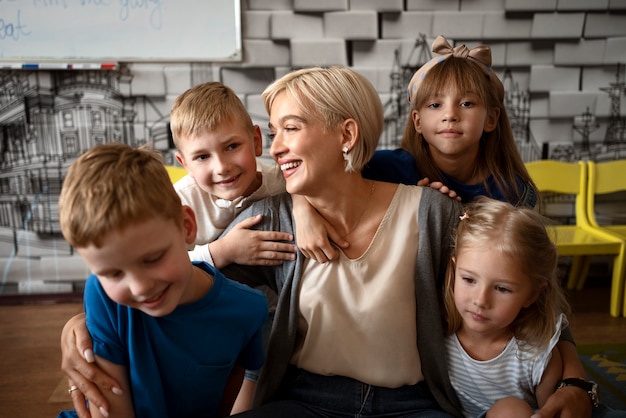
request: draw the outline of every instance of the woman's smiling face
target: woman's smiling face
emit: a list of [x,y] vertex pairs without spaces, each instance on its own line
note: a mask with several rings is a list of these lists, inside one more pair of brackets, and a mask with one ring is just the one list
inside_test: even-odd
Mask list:
[[269,127],[271,134],[272,142],[270,153],[279,165],[286,180],[286,188],[289,193],[305,195],[314,194],[328,177],[338,169],[344,171],[344,165],[341,149],[342,136],[339,128],[326,129],[321,121],[307,114],[283,91],[276,96],[271,106]]

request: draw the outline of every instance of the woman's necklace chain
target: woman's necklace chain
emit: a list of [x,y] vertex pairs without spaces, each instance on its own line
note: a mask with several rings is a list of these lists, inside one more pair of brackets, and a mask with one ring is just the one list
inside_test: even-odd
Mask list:
[[374,192],[375,186],[375,181],[372,181],[371,185],[370,192],[369,194],[363,209],[357,220],[354,224],[345,235],[345,237],[349,236],[356,228],[359,224],[364,214],[367,210],[369,206],[369,202],[366,202],[370,199]]

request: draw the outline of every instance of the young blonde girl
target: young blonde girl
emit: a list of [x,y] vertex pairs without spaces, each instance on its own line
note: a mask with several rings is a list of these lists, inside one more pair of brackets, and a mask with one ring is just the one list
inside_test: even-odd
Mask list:
[[487,411],[487,416],[530,417],[554,391],[562,375],[561,357],[556,347],[563,327],[567,325],[569,306],[557,277],[557,251],[546,230],[543,216],[528,208],[517,208],[508,203],[483,197],[467,206],[456,233],[453,255],[448,266],[445,289],[445,304],[448,322],[447,345],[450,379],[468,417],[480,416]]
[[[410,105],[410,111],[400,149],[378,151],[362,172],[365,178],[408,184],[430,185],[443,191],[451,190],[465,202],[470,202],[477,196],[486,196],[520,205],[535,206],[537,199],[536,188],[525,167],[517,148],[504,103],[504,86],[491,67],[491,51],[488,45],[480,45],[470,50],[464,44],[452,48],[442,35],[434,41],[432,49],[437,55],[417,71],[410,81],[407,92]],[[424,118],[438,118],[436,130],[425,127]],[[468,119],[478,111],[482,113],[480,118]]]

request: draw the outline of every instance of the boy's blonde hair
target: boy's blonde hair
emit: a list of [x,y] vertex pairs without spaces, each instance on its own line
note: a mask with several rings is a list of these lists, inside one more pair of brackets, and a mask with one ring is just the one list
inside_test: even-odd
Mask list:
[[74,248],[81,248],[91,245],[100,246],[104,237],[111,231],[118,231],[133,223],[142,222],[155,217],[173,220],[182,225],[182,207],[180,198],[174,189],[163,163],[161,155],[152,150],[132,147],[122,143],[110,143],[95,146],[80,156],[70,167],[63,183],[59,201],[59,216],[63,236]]
[[[477,95],[484,106],[488,109],[500,109],[500,114],[494,131],[484,133],[480,141],[479,150],[475,169],[480,177],[487,179],[492,174],[496,184],[509,202],[522,203],[522,191],[518,185],[518,179],[527,184],[535,185],[526,169],[518,150],[508,116],[499,89],[494,88],[494,83],[484,69],[471,60],[463,57],[451,56],[429,68],[411,101],[411,110],[418,110],[432,97],[437,93],[452,87],[462,92],[471,92]],[[445,182],[441,172],[432,159],[427,140],[416,131],[412,118],[408,117],[401,147],[413,154],[422,177],[428,177],[431,182],[438,181]],[[483,185],[489,190],[486,180]]]
[[253,136],[254,126],[250,116],[242,102],[232,89],[219,82],[207,82],[192,87],[177,97],[173,104],[170,115],[170,128],[176,148],[180,150],[180,141],[185,138],[198,135],[208,131],[212,131],[224,123],[235,121],[241,123]]
[[[557,275],[558,252],[546,229],[547,219],[532,209],[525,207],[515,207],[509,203],[485,197],[481,197],[466,206],[466,213],[457,228],[454,246],[455,255],[467,248],[478,248],[490,245],[495,245],[499,253],[516,261],[518,268],[533,284],[538,289],[542,289],[536,301],[527,308],[523,308],[510,326],[513,334],[519,340],[533,347],[546,347],[555,331],[554,328],[558,315],[562,313],[568,315],[571,310]],[[448,334],[458,331],[462,321],[454,303],[455,263],[452,258],[447,267],[444,299],[448,322]]]
[[364,166],[372,157],[377,146],[383,127],[383,110],[380,97],[371,83],[362,75],[346,67],[340,66],[333,66],[326,68],[318,67],[306,68],[289,73],[269,85],[262,94],[266,109],[269,115],[272,105],[277,95],[284,91],[293,100],[304,113],[323,123],[326,129],[333,129],[347,119],[351,118],[355,120],[359,128],[359,139],[348,155],[346,171],[361,171]]

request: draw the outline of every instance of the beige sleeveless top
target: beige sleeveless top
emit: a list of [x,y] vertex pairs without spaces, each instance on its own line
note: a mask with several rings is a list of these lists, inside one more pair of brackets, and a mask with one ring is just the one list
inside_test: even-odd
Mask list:
[[414,384],[423,379],[416,339],[416,301],[414,279],[418,238],[417,211],[421,195],[421,189],[399,187],[371,243],[362,256],[357,259],[349,259],[342,252],[338,261],[321,264],[309,259],[305,262],[299,299],[300,312],[296,347],[291,362],[301,368],[322,375],[340,375],[350,377],[371,385],[391,388]]

